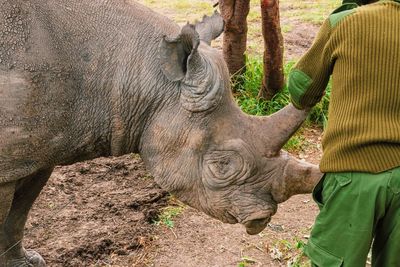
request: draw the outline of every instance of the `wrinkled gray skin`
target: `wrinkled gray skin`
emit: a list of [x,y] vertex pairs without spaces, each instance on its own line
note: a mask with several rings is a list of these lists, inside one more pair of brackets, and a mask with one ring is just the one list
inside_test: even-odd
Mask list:
[[138,4],[129,5],[121,0],[110,1],[90,0],[0,0],[0,266],[45,266],[43,259],[36,252],[24,249],[22,245],[23,231],[29,209],[56,165],[63,165],[98,157],[138,152],[159,184],[190,205],[224,222],[245,224],[248,233],[255,234],[262,230],[276,211],[278,203],[284,201],[294,194],[309,192],[321,175],[316,166],[299,162],[280,149],[308,114],[290,106],[269,117],[254,117],[243,114],[236,105],[231,94],[227,68],[220,53],[209,46],[210,41],[221,33],[224,25],[217,14],[194,26],[187,25],[181,29],[173,22]]

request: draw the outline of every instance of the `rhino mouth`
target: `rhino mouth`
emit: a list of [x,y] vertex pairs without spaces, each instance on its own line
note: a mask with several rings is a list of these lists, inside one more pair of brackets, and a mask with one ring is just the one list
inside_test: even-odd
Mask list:
[[225,213],[224,219],[222,220],[224,223],[235,224],[239,222],[238,220],[231,212],[227,211]]
[[264,215],[252,216],[241,223],[245,226],[246,229],[246,232],[250,235],[255,235],[259,233],[264,230],[270,221],[271,219],[271,215],[269,214],[262,214]]

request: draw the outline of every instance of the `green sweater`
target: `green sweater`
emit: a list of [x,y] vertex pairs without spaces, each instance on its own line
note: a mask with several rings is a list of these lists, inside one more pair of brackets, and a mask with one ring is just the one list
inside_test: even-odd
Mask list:
[[322,97],[331,74],[332,76],[332,86],[329,110],[329,120],[322,141],[324,154],[320,163],[321,172],[335,172],[350,171],[371,172],[376,173],[400,166],[400,3],[396,1],[381,1],[376,3],[333,14],[323,24],[312,46],[294,67],[289,76],[288,85],[293,104],[301,109],[315,105]]

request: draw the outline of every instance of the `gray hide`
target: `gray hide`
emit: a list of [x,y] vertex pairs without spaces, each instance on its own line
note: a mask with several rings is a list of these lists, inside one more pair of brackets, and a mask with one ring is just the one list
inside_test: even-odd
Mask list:
[[278,203],[284,201],[294,194],[309,192],[321,175],[316,166],[300,162],[280,150],[282,146],[301,124],[308,113],[290,106],[269,117],[254,117],[243,114],[232,99],[227,68],[220,53],[209,46],[211,40],[219,35],[223,28],[223,22],[217,13],[194,26],[189,24],[182,28],[168,19],[140,5],[121,0],[110,1],[90,0],[0,0],[0,266],[44,266],[44,261],[36,252],[24,249],[20,242],[29,209],[56,165],[63,165],[103,156],[117,156],[132,152],[140,153],[147,167],[161,186],[175,194],[183,201],[225,222],[245,224],[248,233],[255,234],[262,230],[276,211]]

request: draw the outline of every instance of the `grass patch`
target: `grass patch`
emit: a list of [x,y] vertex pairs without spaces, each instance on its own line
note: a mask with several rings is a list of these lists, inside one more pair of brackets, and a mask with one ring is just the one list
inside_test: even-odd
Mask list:
[[280,240],[276,241],[274,245],[270,249],[270,256],[275,260],[282,262],[286,262],[287,267],[311,267],[310,261],[304,253],[305,242],[301,239],[297,238],[292,239],[294,240]]
[[163,208],[163,209],[160,215],[158,216],[158,220],[154,221],[154,224],[157,225],[163,225],[169,228],[173,228],[174,226],[174,218],[181,214],[184,208],[185,207],[179,206],[170,206]]
[[149,7],[155,11],[164,14],[168,17],[172,19],[179,24],[183,24],[187,22],[193,23],[197,20],[201,20],[204,15],[211,15],[214,10],[213,6],[213,2],[208,1],[204,0],[171,0],[167,1],[145,0],[136,0],[136,1]]
[[302,134],[303,133],[299,132],[297,133],[289,139],[288,143],[287,141],[283,148],[288,151],[291,152],[297,152],[302,150],[310,144]]
[[[246,68],[246,72],[240,77],[239,82],[233,85],[238,93],[236,99],[238,104],[244,112],[254,115],[268,115],[278,111],[290,103],[290,98],[287,87],[285,86],[282,91],[277,94],[272,100],[268,101],[262,100],[257,97],[262,80],[262,58],[251,57],[247,59]],[[312,110],[307,119],[307,123],[323,127],[326,124],[330,94],[331,84],[329,83],[325,94],[323,98]],[[295,62],[288,62],[284,68],[286,78],[294,63]]]
[[157,220],[156,220],[152,222],[156,225],[160,225],[165,226],[171,229],[174,227],[174,219],[181,214],[184,210],[186,206],[172,195],[170,195],[168,199],[168,204],[170,205],[162,209],[160,214],[158,216]]
[[319,25],[331,12],[341,5],[342,1],[334,0],[327,1],[325,0],[314,0],[298,1],[284,0],[280,2],[280,9],[281,17],[293,19]]
[[237,266],[240,267],[245,267],[253,265],[257,262],[256,261],[248,257],[244,256],[243,256],[241,260],[238,264]]

